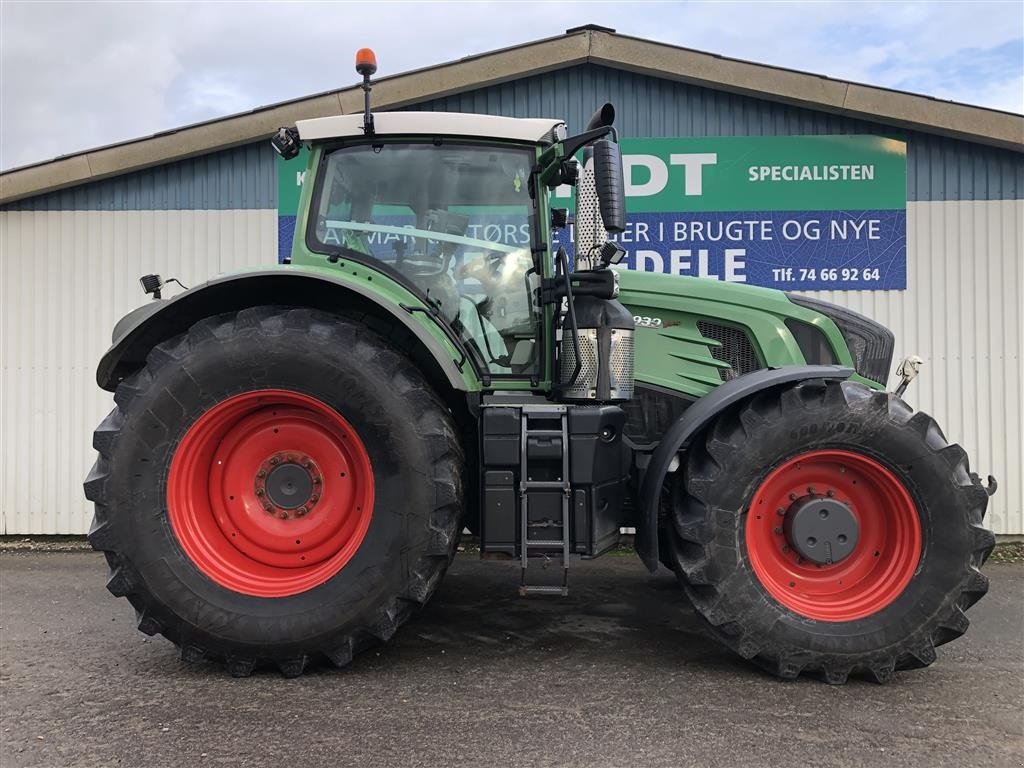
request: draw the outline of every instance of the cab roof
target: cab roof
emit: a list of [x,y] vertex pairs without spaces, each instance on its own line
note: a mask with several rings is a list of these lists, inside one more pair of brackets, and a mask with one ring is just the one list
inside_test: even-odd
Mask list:
[[[566,125],[561,119],[527,119],[463,113],[397,111],[373,113],[375,135],[399,135],[460,136],[508,140],[535,143],[551,143],[555,138],[555,127]],[[363,136],[364,117],[362,113],[349,114],[296,121],[300,137],[304,141]]]

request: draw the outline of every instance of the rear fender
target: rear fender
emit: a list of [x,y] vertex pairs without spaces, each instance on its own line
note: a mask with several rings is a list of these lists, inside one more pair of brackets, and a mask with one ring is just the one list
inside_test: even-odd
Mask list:
[[[112,345],[102,358],[97,369],[97,382],[104,390],[113,391],[121,380],[143,365],[150,350],[164,341],[185,332],[202,318],[262,305],[297,306],[332,312],[360,312],[406,329],[413,338],[412,349],[402,350],[412,356],[435,386],[467,391],[477,388],[471,366],[445,338],[439,328],[434,334],[427,326],[429,313],[425,311],[412,312],[401,307],[420,308],[422,303],[410,293],[403,301],[366,285],[367,275],[360,280],[323,272],[284,267],[221,276],[184,292],[169,300],[153,301],[128,314],[115,325]],[[382,282],[387,280],[377,273],[371,274]]]
[[817,379],[848,379],[854,372],[849,367],[793,365],[775,369],[763,369],[723,383],[697,401],[667,430],[652,454],[641,483],[635,544],[639,556],[653,574],[658,568],[658,514],[662,487],[673,459],[682,451],[686,450],[691,443],[721,412],[762,391],[802,381]]

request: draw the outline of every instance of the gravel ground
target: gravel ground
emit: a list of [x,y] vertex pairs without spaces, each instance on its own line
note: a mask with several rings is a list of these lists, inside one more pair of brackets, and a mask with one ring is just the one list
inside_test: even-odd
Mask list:
[[234,681],[215,665],[184,665],[168,642],[138,634],[130,606],[105,592],[102,557],[90,552],[5,551],[0,556],[0,759],[3,768],[26,766],[476,766],[730,766],[796,765],[863,766],[1024,766],[1024,599],[1024,567],[1016,564],[991,565],[992,591],[970,611],[973,626],[964,638],[940,649],[938,662],[927,670],[901,673],[886,687],[857,680],[835,688],[810,679],[787,683],[768,677],[711,642],[667,571],[652,577],[630,556],[583,563],[574,573],[570,598],[516,598],[516,569],[461,554],[432,603],[385,647],[366,653],[345,670],[317,669],[294,681],[269,672]]

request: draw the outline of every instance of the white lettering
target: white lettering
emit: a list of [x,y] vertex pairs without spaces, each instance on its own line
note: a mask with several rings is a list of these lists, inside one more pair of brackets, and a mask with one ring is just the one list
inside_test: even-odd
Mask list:
[[692,269],[691,255],[692,251],[689,249],[672,249],[670,252],[670,274],[681,275],[690,273]]
[[[662,159],[654,155],[638,154],[623,156],[623,169],[625,181],[625,192],[627,196],[639,197],[655,195],[664,189],[668,181],[668,171],[667,167]],[[646,169],[649,177],[644,183],[634,183],[634,170],[637,166]]]
[[650,271],[659,273],[664,272],[664,265],[662,257],[657,251],[649,250],[637,250],[635,256],[635,267],[636,271]]
[[746,249],[725,249],[725,280],[731,282],[746,282],[746,275],[741,273],[745,268],[745,260],[740,257],[745,257]]
[[683,165],[685,174],[684,191],[685,196],[702,196],[703,182],[703,166],[717,164],[717,153],[673,154],[669,157],[671,165]]
[[698,249],[698,277],[719,280],[720,276],[710,272],[709,263],[709,251],[706,249]]

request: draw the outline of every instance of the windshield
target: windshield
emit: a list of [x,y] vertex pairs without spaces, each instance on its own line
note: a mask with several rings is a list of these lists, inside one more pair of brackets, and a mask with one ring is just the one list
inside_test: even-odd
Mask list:
[[320,250],[363,261],[376,260],[400,273],[420,290],[463,341],[480,368],[495,374],[533,375],[538,372],[537,332],[540,314],[534,296],[539,276],[534,273],[530,245],[530,217],[534,207],[526,184],[534,157],[532,150],[465,145],[379,144],[338,149],[328,156],[316,209],[315,236]]

